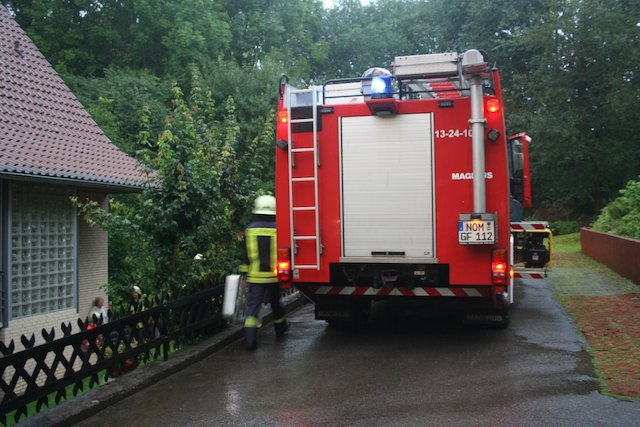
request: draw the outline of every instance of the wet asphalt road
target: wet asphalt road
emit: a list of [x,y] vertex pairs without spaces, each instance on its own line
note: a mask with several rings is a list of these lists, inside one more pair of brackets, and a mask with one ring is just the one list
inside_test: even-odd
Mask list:
[[370,426],[630,426],[640,424],[640,402],[617,401],[599,394],[584,340],[546,287],[527,281],[519,289],[519,302],[512,312],[511,326],[504,330],[457,324],[446,318],[425,319],[414,316],[400,317],[392,314],[385,305],[377,305],[371,324],[365,327],[336,329],[314,320],[312,306],[307,306],[292,315],[290,335],[283,341],[276,341],[270,325],[261,330],[258,352],[248,353],[238,342],[95,415],[79,425],[86,426]]

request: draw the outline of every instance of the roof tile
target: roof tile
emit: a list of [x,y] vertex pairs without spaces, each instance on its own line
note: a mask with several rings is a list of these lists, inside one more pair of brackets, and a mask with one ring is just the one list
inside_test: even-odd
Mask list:
[[68,179],[100,185],[139,188],[147,181],[147,176],[137,161],[112,144],[26,34],[17,24],[4,6],[0,5],[0,174],[16,174]]

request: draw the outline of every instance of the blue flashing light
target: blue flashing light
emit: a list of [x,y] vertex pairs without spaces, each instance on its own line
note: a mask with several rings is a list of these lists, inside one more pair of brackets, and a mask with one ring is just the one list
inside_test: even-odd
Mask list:
[[372,99],[391,98],[393,95],[391,80],[391,76],[373,76],[371,82],[371,95]]

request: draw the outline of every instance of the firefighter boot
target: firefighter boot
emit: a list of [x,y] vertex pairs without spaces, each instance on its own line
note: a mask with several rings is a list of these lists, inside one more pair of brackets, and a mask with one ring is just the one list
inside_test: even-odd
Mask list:
[[287,320],[282,319],[282,321],[278,322],[274,322],[275,334],[277,339],[281,339],[289,328],[289,324],[285,321]]
[[244,336],[245,340],[246,348],[249,351],[253,351],[257,349],[257,337],[258,329],[255,327],[245,327],[244,330]]

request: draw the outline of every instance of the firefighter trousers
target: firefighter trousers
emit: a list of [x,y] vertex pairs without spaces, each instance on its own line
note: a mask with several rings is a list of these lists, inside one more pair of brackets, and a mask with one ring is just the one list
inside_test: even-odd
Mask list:
[[257,346],[257,329],[259,321],[258,318],[262,303],[265,301],[265,295],[271,306],[274,322],[277,337],[281,337],[286,329],[285,312],[280,300],[280,287],[279,283],[269,284],[256,284],[248,283],[248,300],[245,312],[245,321],[244,326],[245,338],[245,342],[249,350],[254,350]]

